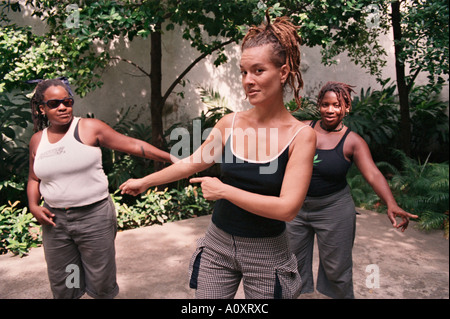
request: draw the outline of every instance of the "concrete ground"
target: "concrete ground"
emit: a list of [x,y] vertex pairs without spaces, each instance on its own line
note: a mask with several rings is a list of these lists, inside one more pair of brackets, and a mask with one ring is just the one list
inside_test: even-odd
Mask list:
[[[386,215],[360,209],[357,218],[357,230],[353,253],[355,298],[360,299],[449,299],[449,241],[443,237],[443,231],[424,232],[417,230],[413,222],[405,233],[393,229]],[[117,279],[121,290],[116,299],[194,299],[194,291],[188,287],[187,267],[196,245],[196,240],[203,235],[210,220],[210,215],[193,219],[119,232],[116,239],[117,263]],[[51,299],[52,295],[49,287],[42,247],[32,249],[28,256],[22,258],[8,254],[0,256],[0,299]],[[320,299],[325,297],[317,293],[301,295],[300,299]],[[236,295],[237,299],[245,298],[241,287]]]

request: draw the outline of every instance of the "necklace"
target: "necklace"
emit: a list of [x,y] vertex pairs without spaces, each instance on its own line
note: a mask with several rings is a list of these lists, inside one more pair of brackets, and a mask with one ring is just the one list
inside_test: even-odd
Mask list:
[[342,130],[344,126],[344,125],[341,121],[341,125],[340,128],[336,129],[331,129],[327,128],[324,126],[322,121],[319,122],[320,127],[326,131],[331,132],[338,132]]

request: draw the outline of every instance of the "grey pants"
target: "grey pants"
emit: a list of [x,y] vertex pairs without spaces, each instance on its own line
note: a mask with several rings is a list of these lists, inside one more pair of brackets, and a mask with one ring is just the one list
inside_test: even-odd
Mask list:
[[85,207],[61,209],[50,207],[44,204],[55,215],[54,219],[56,226],[43,225],[43,243],[45,256],[47,264],[49,280],[54,298],[60,299],[79,298],[86,292],[93,298],[112,298],[116,296],[119,289],[116,282],[115,239],[117,228],[115,208],[109,195],[106,199]]
[[331,195],[320,197],[307,197],[299,213],[294,220],[287,224],[290,246],[297,258],[299,271],[303,284],[302,293],[309,293],[314,291],[314,281],[312,268],[314,239],[316,235],[319,254],[319,266],[317,282],[317,291],[332,298],[354,298],[352,275],[352,249],[355,236],[356,214],[354,203],[348,187]]
[[211,223],[205,236],[197,241],[198,246],[191,260],[189,268],[190,272],[190,287],[196,289],[196,298],[204,299],[208,298],[223,299],[233,298],[242,279],[245,297],[252,299],[295,298],[299,296],[301,287],[301,281],[298,271],[295,257],[288,248],[288,240],[285,231],[280,236],[264,238],[250,238],[234,236],[223,231]]

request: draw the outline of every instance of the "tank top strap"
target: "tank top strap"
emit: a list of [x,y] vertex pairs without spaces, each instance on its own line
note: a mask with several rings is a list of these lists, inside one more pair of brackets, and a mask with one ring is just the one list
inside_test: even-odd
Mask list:
[[230,136],[233,136],[234,125],[236,116],[238,112],[235,112],[233,116],[231,128],[231,132]]
[[348,135],[351,131],[350,128],[347,127],[347,129],[343,136],[339,142],[336,147],[336,149],[338,148],[342,148],[345,141]]
[[294,134],[290,140],[285,147],[285,148],[289,147],[289,146],[301,130],[305,128],[305,127],[309,127],[307,125],[303,125],[305,126],[300,127]]
[[49,144],[48,136],[47,133],[48,129],[47,127],[43,129],[40,143],[39,144],[43,143],[48,144]]
[[[294,134],[289,141],[283,148],[271,161],[281,156],[289,147],[292,142],[298,134],[303,128],[307,127],[309,126],[305,125],[301,127],[294,133]],[[237,157],[233,150],[233,132],[235,119],[238,112],[235,112],[235,114],[233,116],[231,131],[226,143],[225,146],[226,147],[228,143],[228,140],[230,140],[230,142],[229,146],[231,151],[233,155]]]
[[79,117],[74,117],[70,126],[67,132],[67,134],[71,134],[71,136],[74,136],[75,129],[77,126],[80,119]]

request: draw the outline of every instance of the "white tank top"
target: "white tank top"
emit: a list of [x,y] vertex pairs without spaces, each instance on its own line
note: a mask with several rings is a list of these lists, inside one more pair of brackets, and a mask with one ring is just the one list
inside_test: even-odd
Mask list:
[[47,204],[51,207],[56,208],[77,207],[92,204],[109,196],[107,175],[104,173],[102,165],[102,156],[100,147],[86,145],[76,140],[74,136],[75,129],[79,121],[80,117],[74,117],[67,133],[57,143],[50,143],[48,139],[47,128],[43,130],[42,137],[36,152],[34,164],[34,171],[36,175],[40,180],[40,192]]

